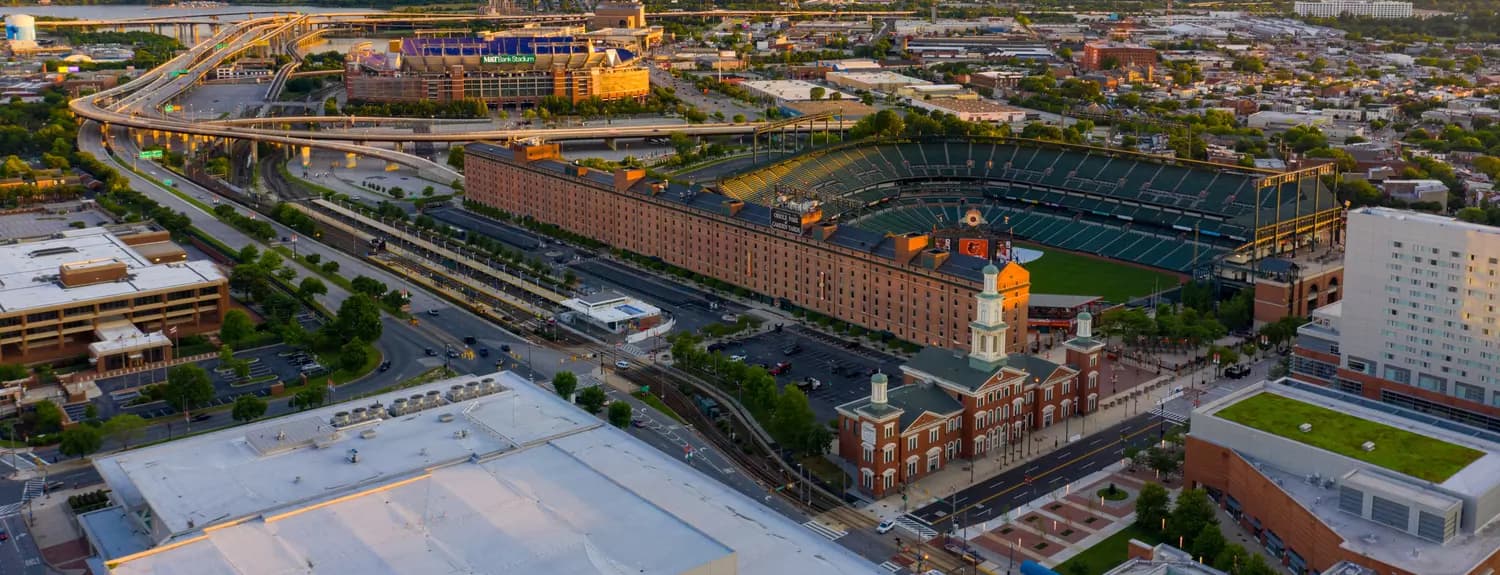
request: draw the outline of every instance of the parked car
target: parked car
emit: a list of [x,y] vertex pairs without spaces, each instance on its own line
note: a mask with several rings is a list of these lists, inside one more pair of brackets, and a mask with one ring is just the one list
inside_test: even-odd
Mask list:
[[791,363],[787,362],[780,362],[770,369],[769,372],[772,375],[781,375],[787,373],[791,368]]
[[879,523],[876,528],[876,532],[880,534],[884,534],[893,530],[895,526],[894,520],[890,519],[886,519]]
[[4,530],[0,530],[0,542],[8,541],[10,537],[7,531]]
[[796,383],[797,385],[802,388],[809,391],[819,389],[822,384],[820,380],[812,377],[809,377]]
[[1239,379],[1250,375],[1252,369],[1248,366],[1243,364],[1236,364],[1227,368],[1224,372],[1225,375],[1231,379]]
[[625,360],[620,360],[614,363],[617,369],[626,369],[630,367],[630,363]]
[[705,349],[710,353],[722,351],[726,348],[724,343],[720,342],[716,342],[708,345]]
[[783,347],[782,351],[784,355],[794,355],[801,351],[801,347],[798,343],[793,343]]
[[741,352],[737,354],[731,355],[730,360],[736,362],[742,362],[746,360],[747,356]]

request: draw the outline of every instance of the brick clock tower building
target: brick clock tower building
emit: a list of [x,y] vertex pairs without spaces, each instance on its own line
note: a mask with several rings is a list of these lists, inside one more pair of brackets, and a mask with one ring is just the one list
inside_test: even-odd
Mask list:
[[1091,337],[1091,315],[1079,314],[1077,336],[1064,343],[1067,364],[1060,365],[1037,356],[1007,353],[1006,298],[996,289],[1000,270],[991,264],[983,269],[983,289],[976,297],[975,317],[970,323],[970,351],[966,354],[942,347],[928,346],[901,368],[904,384],[890,389],[888,375],[879,372],[871,377],[871,396],[839,406],[839,454],[858,468],[860,489],[877,498],[884,497],[958,459],[970,459],[1023,441],[1029,429],[1048,427],[1076,415],[1084,415],[1097,409],[1100,355],[1105,345]]

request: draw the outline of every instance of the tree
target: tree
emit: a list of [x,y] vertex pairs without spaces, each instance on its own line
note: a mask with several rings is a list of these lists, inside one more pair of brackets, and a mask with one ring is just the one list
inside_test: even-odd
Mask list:
[[1224,549],[1227,543],[1217,523],[1211,522],[1206,525],[1192,538],[1191,551],[1192,555],[1204,562],[1213,562]]
[[295,394],[290,402],[291,406],[301,411],[318,407],[324,404],[326,400],[326,390],[324,386],[316,384],[309,384]]
[[599,414],[607,400],[607,396],[603,389],[598,386],[585,387],[578,395],[576,403],[592,414]]
[[49,400],[44,400],[35,404],[35,425],[38,431],[45,433],[50,433],[61,429],[63,414],[62,410],[53,402]]
[[1175,453],[1170,450],[1157,447],[1153,447],[1147,450],[1148,462],[1149,467],[1163,476],[1169,475],[1177,470],[1178,464],[1178,460]]
[[307,263],[315,265],[319,264],[321,260],[321,255],[317,253],[306,254],[303,258]]
[[367,294],[377,299],[388,291],[387,286],[381,281],[361,275],[354,278],[351,282],[351,287],[355,292]]
[[[255,245],[251,244],[243,247],[238,255],[237,260],[242,263],[253,263],[257,261],[259,257],[259,251]],[[233,210],[231,206],[229,210]]]
[[1270,566],[1261,554],[1253,554],[1248,557],[1248,560],[1243,563],[1243,567],[1237,572],[1237,575],[1277,575],[1278,571]]
[[777,399],[768,430],[781,445],[800,454],[807,455],[822,453],[826,446],[818,443],[826,438],[826,429],[824,434],[816,433],[823,428],[819,423],[808,402],[806,395],[797,386],[786,386]]
[[206,371],[196,364],[188,363],[174,367],[169,370],[163,399],[179,410],[185,411],[214,397],[214,388]]
[[232,412],[232,418],[236,421],[247,423],[256,419],[264,415],[268,407],[268,403],[252,394],[248,394],[238,397],[233,405]]
[[393,309],[400,309],[409,302],[409,296],[401,290],[390,290],[383,295],[380,299],[382,304]]
[[826,89],[820,86],[813,86],[809,91],[809,95],[810,99],[815,101],[822,100],[826,94]]
[[86,406],[84,416],[85,421],[97,426],[99,414],[97,405],[89,402]]
[[1188,545],[1194,545],[1196,536],[1208,525],[1216,524],[1215,507],[1203,489],[1190,489],[1179,493],[1167,523],[1169,539],[1179,537]]
[[341,368],[349,372],[355,372],[365,365],[369,358],[369,351],[364,341],[358,337],[354,337],[341,347],[339,357],[339,363]]
[[[1248,563],[1250,554],[1244,547],[1236,543],[1229,543],[1222,549],[1212,561],[1212,565],[1217,569],[1229,573],[1240,573],[1238,566],[1245,565]],[[1207,557],[1203,560],[1207,561]]]
[[318,296],[326,294],[328,290],[325,284],[318,278],[309,276],[305,278],[299,283],[297,293],[298,297],[305,300],[311,300]]
[[239,309],[231,309],[226,312],[220,331],[220,339],[228,344],[233,345],[243,340],[251,334],[254,328],[253,324],[247,313]]
[[345,340],[357,337],[364,338],[370,341],[378,340],[382,333],[383,327],[379,310],[374,301],[368,297],[362,297],[357,296],[345,299],[335,316],[334,328]]
[[102,436],[99,430],[93,426],[81,425],[69,429],[63,432],[59,451],[66,455],[81,457],[98,451],[102,446]]
[[1153,533],[1159,533],[1162,528],[1162,520],[1168,516],[1169,510],[1169,495],[1166,489],[1158,483],[1148,483],[1139,490],[1136,502],[1136,525]]
[[0,364],[0,382],[22,379],[29,376],[29,371],[24,364],[19,364],[14,363],[10,364]]
[[552,384],[556,393],[560,396],[566,399],[570,399],[577,387],[577,378],[575,374],[569,371],[559,371],[552,379]]
[[339,263],[336,261],[326,261],[321,266],[322,271],[329,274],[337,273],[340,267]]
[[122,443],[122,449],[128,449],[131,441],[141,429],[148,425],[147,421],[138,415],[126,413],[114,416],[104,423],[102,430],[105,435]]
[[626,402],[620,400],[609,405],[608,412],[608,418],[609,422],[617,427],[623,428],[629,425],[632,419],[632,407]]

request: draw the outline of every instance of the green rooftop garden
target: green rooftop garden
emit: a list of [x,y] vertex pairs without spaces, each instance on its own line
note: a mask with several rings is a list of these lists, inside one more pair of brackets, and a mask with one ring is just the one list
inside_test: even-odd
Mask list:
[[[1218,411],[1216,415],[1234,422],[1425,480],[1441,483],[1482,456],[1484,452],[1271,393],[1259,393]],[[1373,440],[1376,449],[1368,452],[1363,450],[1362,443]],[[1312,425],[1311,431],[1304,433],[1298,429],[1303,422]]]

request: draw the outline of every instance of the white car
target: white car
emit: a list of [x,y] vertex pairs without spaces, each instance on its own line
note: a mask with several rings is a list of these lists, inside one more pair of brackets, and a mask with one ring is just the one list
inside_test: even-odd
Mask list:
[[618,369],[626,369],[630,367],[630,362],[623,360],[615,362],[615,367]]
[[730,361],[738,362],[742,362],[746,360],[747,356],[743,354],[736,354],[730,356]]
[[879,534],[884,534],[893,530],[895,526],[894,520],[888,519],[880,522],[875,530]]

